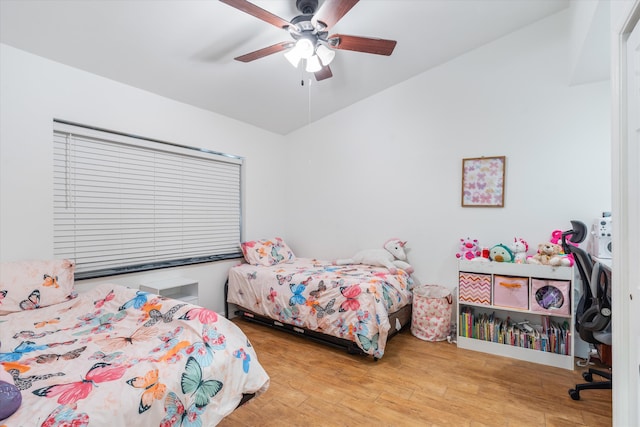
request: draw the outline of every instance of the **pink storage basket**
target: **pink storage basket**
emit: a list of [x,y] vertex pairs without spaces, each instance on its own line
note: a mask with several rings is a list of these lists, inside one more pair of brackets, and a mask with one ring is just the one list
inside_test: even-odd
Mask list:
[[450,333],[452,307],[453,300],[450,290],[444,287],[437,285],[424,285],[413,289],[413,298],[411,332],[414,336],[425,341],[445,341]]
[[561,280],[550,280],[536,279],[532,278],[531,281],[530,307],[531,311],[544,313],[569,315],[571,312],[570,287],[570,282]]
[[491,305],[491,275],[465,272],[459,272],[459,300],[461,301],[484,305]]
[[494,276],[493,293],[494,300],[493,305],[522,309],[528,309],[529,298],[529,294],[528,290],[529,286],[528,278],[523,277],[500,276],[496,275]]

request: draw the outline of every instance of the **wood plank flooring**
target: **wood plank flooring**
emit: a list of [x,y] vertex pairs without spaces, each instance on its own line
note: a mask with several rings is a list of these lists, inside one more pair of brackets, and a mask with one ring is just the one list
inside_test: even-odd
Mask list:
[[573,401],[566,390],[583,381],[581,374],[584,369],[579,367],[572,371],[461,349],[446,342],[425,342],[414,337],[405,329],[388,343],[384,357],[375,363],[372,358],[350,355],[344,351],[236,318],[234,322],[244,331],[256,349],[259,360],[271,378],[270,386],[266,393],[238,409],[219,424],[224,427],[247,426],[384,426],[541,426],[550,427],[573,426],[611,426],[611,390],[590,390],[581,392],[581,400]]

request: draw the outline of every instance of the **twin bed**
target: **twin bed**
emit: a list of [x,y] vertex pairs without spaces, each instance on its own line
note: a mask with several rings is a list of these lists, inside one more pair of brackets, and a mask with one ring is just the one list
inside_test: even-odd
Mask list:
[[[267,390],[270,381],[247,337],[234,323],[205,308],[138,290],[105,283],[78,295],[74,287],[73,264],[67,260],[2,263],[0,269],[0,427],[29,425],[46,426],[124,425],[131,426],[189,426],[215,425],[243,403]],[[393,273],[385,268],[362,265],[333,265],[329,262],[295,257],[283,241],[276,239],[243,243],[242,248],[247,262],[231,268],[225,290],[225,302],[234,304],[242,318],[279,328],[378,359],[383,356],[388,339],[411,321],[412,279],[404,270]]]
[[281,329],[343,348],[350,352],[370,355],[377,359],[383,356],[388,339],[406,325],[410,323],[411,315],[413,280],[404,270],[398,269],[394,275],[386,268],[357,264],[336,266],[327,261],[304,258],[297,258],[281,238],[247,242],[241,244],[246,262],[230,269],[228,281],[225,287],[225,300],[237,307],[236,313],[245,319]]
[[[0,356],[0,370],[5,380],[19,389],[22,401],[17,411],[0,423],[7,426],[111,425],[116,426],[187,426],[214,425],[251,397],[262,393],[268,388],[269,377],[260,364],[249,340],[235,324],[205,308],[116,285],[105,284],[76,296],[73,286],[73,265],[63,262],[2,264],[0,286]],[[5,401],[0,404],[6,410],[13,402]]]

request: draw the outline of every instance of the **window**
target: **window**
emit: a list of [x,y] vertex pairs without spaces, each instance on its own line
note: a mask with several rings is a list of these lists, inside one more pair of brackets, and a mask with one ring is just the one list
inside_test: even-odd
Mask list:
[[55,120],[54,129],[54,256],[76,260],[76,279],[91,278],[166,267],[241,257],[239,243],[241,239],[241,158]]

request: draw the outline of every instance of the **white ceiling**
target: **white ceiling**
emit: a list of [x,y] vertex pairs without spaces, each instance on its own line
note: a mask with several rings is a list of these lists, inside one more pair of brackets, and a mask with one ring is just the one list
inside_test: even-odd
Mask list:
[[[58,62],[236,119],[279,134],[286,134],[464,53],[568,7],[570,0],[362,0],[330,30],[329,34],[337,33],[397,40],[395,51],[390,57],[339,50],[331,66],[334,77],[317,83],[313,76],[291,66],[281,52],[249,63],[234,61],[234,57],[289,39],[288,33],[216,0],[41,0],[0,0],[0,42]],[[295,0],[254,0],[255,4],[287,20],[299,14],[295,7]]]

